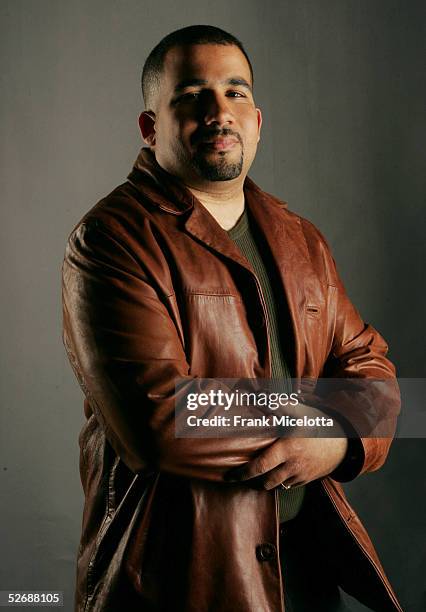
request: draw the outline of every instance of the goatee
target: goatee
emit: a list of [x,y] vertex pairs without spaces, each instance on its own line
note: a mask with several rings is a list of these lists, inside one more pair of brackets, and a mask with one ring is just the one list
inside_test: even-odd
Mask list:
[[235,162],[227,161],[227,152],[220,152],[217,159],[213,161],[208,159],[203,155],[197,154],[192,157],[192,164],[200,176],[206,180],[215,181],[225,181],[233,179],[237,177],[241,174],[243,165],[243,151],[241,151],[240,159]]

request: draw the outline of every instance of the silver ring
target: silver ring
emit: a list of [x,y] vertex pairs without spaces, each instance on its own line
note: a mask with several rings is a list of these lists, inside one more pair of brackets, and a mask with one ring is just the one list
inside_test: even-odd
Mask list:
[[283,489],[287,490],[291,489],[291,484],[289,484],[281,483],[280,485]]

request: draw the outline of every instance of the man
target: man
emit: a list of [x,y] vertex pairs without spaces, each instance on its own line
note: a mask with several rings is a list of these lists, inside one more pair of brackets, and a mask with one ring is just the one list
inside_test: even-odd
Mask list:
[[[191,385],[204,378],[316,378],[323,376],[394,379],[394,368],[386,358],[387,346],[378,333],[363,321],[346,296],[325,240],[311,223],[288,211],[282,202],[261,190],[247,177],[259,141],[262,117],[254,102],[252,66],[240,42],[230,34],[209,26],[192,26],[170,34],[150,53],[141,78],[146,109],[139,118],[145,144],[127,181],[88,212],[69,238],[63,270],[64,344],[84,392],[86,421],[80,436],[82,482],[86,498],[78,563],[76,611],[263,612],[343,610],[338,585],[374,610],[401,610],[369,539],[338,483],[383,465],[391,438],[345,437],[350,430],[343,414],[368,414],[363,402],[355,404],[348,393],[339,396],[335,438],[244,437],[189,439],[175,437],[176,379],[183,378]],[[396,389],[386,397],[386,418],[393,433],[399,405]]]

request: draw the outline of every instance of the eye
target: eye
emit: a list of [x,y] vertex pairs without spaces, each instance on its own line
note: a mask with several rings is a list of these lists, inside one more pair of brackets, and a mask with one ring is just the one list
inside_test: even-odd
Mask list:
[[199,98],[201,92],[197,92],[199,91],[195,92],[189,92],[184,94],[178,98],[178,101],[190,101],[198,99],[198,96]]
[[225,94],[229,97],[242,97],[242,98],[246,97],[245,94],[242,93],[238,91],[230,91]]

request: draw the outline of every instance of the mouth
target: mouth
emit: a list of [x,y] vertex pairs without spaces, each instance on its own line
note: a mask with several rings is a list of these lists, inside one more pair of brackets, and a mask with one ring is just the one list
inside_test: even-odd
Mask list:
[[232,149],[239,141],[235,137],[231,137],[225,136],[227,137],[221,137],[215,138],[207,141],[203,141],[199,144],[204,148],[217,151],[226,151]]

